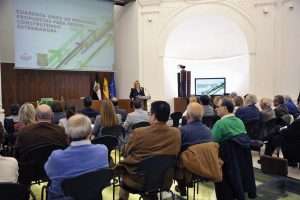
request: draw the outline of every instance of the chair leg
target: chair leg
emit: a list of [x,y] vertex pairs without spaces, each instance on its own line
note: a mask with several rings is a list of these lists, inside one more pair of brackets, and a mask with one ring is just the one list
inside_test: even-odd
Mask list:
[[195,181],[193,184],[193,200],[195,200],[195,194],[196,190],[195,185]]
[[36,196],[34,194],[30,188],[30,196],[31,196],[33,200],[37,200]]

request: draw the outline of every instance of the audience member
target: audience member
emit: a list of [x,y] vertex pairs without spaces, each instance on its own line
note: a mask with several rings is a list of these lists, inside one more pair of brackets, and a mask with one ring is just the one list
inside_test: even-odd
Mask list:
[[36,121],[36,112],[34,107],[33,104],[29,103],[24,103],[19,110],[18,116],[19,120],[14,126],[16,133],[25,127],[35,123]]
[[203,105],[204,111],[203,117],[210,116],[215,116],[214,108],[211,105],[211,101],[209,96],[207,95],[201,95],[200,98],[200,103]]
[[65,112],[63,112],[63,109],[61,103],[58,101],[53,101],[52,105],[51,106],[53,112],[53,116],[52,121],[54,124],[58,124],[60,119],[65,118],[66,116]]
[[255,104],[257,103],[257,99],[255,95],[251,94],[248,94],[245,99],[245,106],[240,108],[236,110],[235,115],[239,118],[245,123],[250,122],[248,121],[260,120],[260,113],[258,109]]
[[[187,105],[190,103],[194,102],[198,102],[198,98],[197,97],[192,95],[193,96],[190,96],[188,100]],[[182,115],[182,117],[185,117],[187,113],[187,110],[185,110]]]
[[228,95],[233,99],[238,96],[237,92],[232,92]]
[[[205,143],[213,141],[211,132],[210,131],[201,121],[203,114],[204,111],[203,106],[197,103],[193,102],[188,105],[187,110],[187,125],[183,126],[180,128],[181,134],[181,152],[183,152],[189,148],[191,146],[198,144]],[[180,166],[178,166],[177,175],[176,174],[176,179],[178,183],[178,189],[182,196],[186,196],[186,188],[185,190],[186,184],[190,181],[186,180],[192,177],[186,178],[191,174],[186,174],[189,173],[183,170],[185,169]],[[215,155],[218,157],[218,154]],[[195,160],[191,161],[194,162]],[[201,164],[204,165],[204,163]],[[190,162],[189,165],[190,167]]]
[[119,108],[118,103],[118,99],[115,97],[114,96],[111,100],[114,106],[116,113],[121,115],[122,119],[122,123],[123,122],[126,120],[127,114],[128,114],[126,110],[124,109]]
[[99,169],[108,167],[108,151],[105,145],[92,145],[90,140],[91,132],[91,122],[89,118],[81,114],[76,114],[69,119],[67,123],[67,128],[66,132],[69,137],[71,141],[70,146],[64,150],[57,150],[53,151],[45,165],[45,170],[48,176],[51,181],[51,184],[48,191],[49,199],[60,199],[64,198],[64,194],[62,190],[61,185],[62,181],[67,178],[74,177],[90,172],[99,170]]
[[20,107],[19,104],[12,104],[10,107],[10,115],[5,117],[5,119],[12,119],[14,123],[17,123],[19,121],[19,117],[18,115]]
[[261,114],[261,118],[263,122],[266,122],[276,118],[275,112],[272,108],[272,100],[268,98],[262,98],[260,101]]
[[281,95],[276,95],[273,100],[273,104],[275,108],[274,110],[275,112],[276,117],[279,118],[280,118],[285,115],[289,114],[288,109],[284,104],[284,97]]
[[59,126],[64,127],[65,131],[66,130],[67,124],[67,120],[76,113],[75,108],[74,106],[69,106],[71,107],[66,107],[65,110],[65,117],[59,120]]
[[[156,101],[151,104],[150,126],[134,129],[131,135],[130,135],[128,143],[125,147],[124,155],[125,159],[120,162],[118,167],[124,167],[127,171],[121,176],[125,184],[133,188],[140,189],[143,183],[139,178],[138,180],[134,174],[134,172],[138,164],[144,159],[150,156],[155,155],[178,155],[180,148],[181,141],[180,136],[180,131],[176,128],[167,126],[166,123],[168,121],[170,112],[170,107],[168,103],[163,101]],[[121,187],[120,190],[120,199],[124,200],[128,199],[129,193],[125,189]],[[173,180],[168,180],[168,186],[171,186]]]
[[16,151],[18,159],[22,160],[22,157],[26,150],[42,144],[55,144],[63,146],[66,146],[68,141],[67,137],[63,128],[57,125],[51,123],[53,114],[51,108],[47,105],[43,104],[38,106],[36,111],[36,115],[37,123],[32,124],[22,129],[17,136],[16,145]]
[[235,96],[233,99],[235,107],[234,110],[235,113],[239,108],[244,106],[244,101],[242,97],[240,96]]
[[112,127],[118,125],[120,125],[122,120],[121,121],[121,116],[120,114],[116,114],[114,107],[111,101],[109,100],[103,100],[101,103],[101,109],[100,116],[99,114],[96,118],[94,127],[92,132],[95,137],[99,137],[103,134],[101,134],[102,128],[107,127]]
[[95,121],[97,115],[99,115],[99,112],[91,108],[92,104],[92,99],[89,95],[87,98],[86,96],[83,100],[84,109],[83,109],[79,112],[87,116],[91,119],[92,122],[94,122],[94,119]]
[[276,117],[282,126],[284,126],[290,124],[291,120],[291,118],[289,114],[288,109],[284,104],[284,97],[281,95],[276,95],[273,100],[273,104],[275,108],[274,110],[275,112]]
[[203,114],[204,111],[203,106],[197,103],[193,102],[188,105],[187,110],[187,125],[183,126],[180,128],[182,141],[181,144],[181,151],[183,151],[189,147],[190,145],[197,144],[205,142],[212,141],[212,136],[210,131],[209,128],[204,125],[201,121]]
[[293,115],[293,116],[295,119],[298,118],[299,114],[300,116],[300,111],[297,107],[293,101],[290,96],[286,95],[285,97],[284,95],[284,105],[287,107],[289,114]]
[[224,97],[218,101],[216,110],[217,114],[217,115],[222,118],[216,122],[213,127],[212,131],[214,140],[219,143],[239,135],[246,134],[246,130],[243,122],[233,114],[234,106],[231,100],[227,99]]
[[124,123],[124,127],[129,133],[131,130],[132,125],[133,125],[140,122],[149,121],[149,117],[147,112],[146,111],[142,109],[142,101],[137,99],[133,101],[134,110],[135,111],[128,114],[126,119]]
[[[16,159],[12,157],[5,157],[0,154],[0,183],[17,183],[18,179],[18,163]],[[3,133],[4,131],[1,123],[0,121],[1,126],[0,131],[0,150],[3,143]]]

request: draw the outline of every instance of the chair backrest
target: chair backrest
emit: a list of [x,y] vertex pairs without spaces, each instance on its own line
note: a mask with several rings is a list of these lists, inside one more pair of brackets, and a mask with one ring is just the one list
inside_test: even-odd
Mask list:
[[125,137],[124,136],[125,132],[124,128],[120,125],[115,125],[117,126],[107,127],[102,128],[101,133],[102,136],[107,136],[105,135],[112,136],[119,138],[121,136]]
[[92,141],[93,144],[103,144],[107,147],[108,151],[108,155],[110,156],[111,151],[117,147],[118,145],[118,138],[114,137],[115,136],[106,135],[104,136],[103,136],[96,138],[93,140]]
[[146,121],[143,121],[132,125],[131,129],[132,127],[132,131],[133,130],[137,128],[149,126],[150,124],[150,123]]
[[212,116],[204,116],[202,119],[202,121],[207,127],[212,128],[214,124],[214,123],[220,118],[216,115]]
[[29,189],[27,186],[19,184],[13,183],[0,183],[0,197],[1,199],[18,200],[27,200],[29,196]]
[[48,158],[52,152],[53,151],[59,149],[64,149],[65,147],[60,145],[54,144],[43,144],[31,148],[26,150],[25,149],[24,155],[20,161],[19,159],[20,174],[20,178],[26,181],[38,181],[40,180],[45,181],[49,180],[44,169],[44,165],[48,159]]
[[263,135],[262,137],[262,121],[260,120],[252,120],[247,122],[246,121],[245,125],[247,132],[248,136],[252,139],[254,139],[252,140],[262,139]]
[[4,121],[4,127],[7,133],[9,134],[13,134],[15,131],[14,127],[14,123],[13,119],[5,118]]
[[173,127],[178,127],[179,125],[179,121],[182,117],[182,113],[180,112],[173,112],[170,116],[173,121]]
[[140,175],[144,177],[144,182],[143,191],[149,193],[163,190],[167,190],[170,188],[165,188],[164,189],[166,176],[170,178],[172,178],[174,174],[174,170],[176,165],[176,160],[177,160],[176,156],[166,155],[155,155],[145,159],[139,164],[137,172]]
[[102,195],[101,193],[104,188],[110,185],[110,181],[113,177],[113,173],[111,169],[103,169],[88,173],[75,177],[66,179],[62,182],[62,186],[65,196],[69,196],[73,197],[74,200],[97,200],[102,199]]

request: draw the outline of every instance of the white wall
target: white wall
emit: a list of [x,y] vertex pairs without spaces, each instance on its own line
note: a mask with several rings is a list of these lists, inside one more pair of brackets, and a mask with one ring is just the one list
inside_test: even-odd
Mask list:
[[[139,66],[134,70],[139,71],[139,78],[144,85],[151,92],[153,99],[167,99],[168,93],[164,88],[163,85],[170,76],[176,77],[176,74],[164,71],[165,65],[165,52],[167,41],[173,30],[185,20],[190,19],[197,14],[205,16],[220,15],[234,22],[246,36],[248,48],[249,68],[249,92],[255,93],[260,97],[264,96],[271,97],[275,94],[280,93],[284,94],[289,93],[294,99],[298,95],[300,87],[299,81],[300,67],[300,60],[297,56],[300,49],[299,35],[300,29],[298,20],[300,13],[300,0],[257,0],[245,1],[229,0],[225,1],[205,0],[172,1],[156,0],[139,0],[134,4],[137,4],[138,18],[138,40],[139,50],[137,60],[139,59]],[[136,75],[122,74],[122,76],[126,76],[127,80],[134,80]],[[170,83],[170,90],[176,90],[176,84]],[[126,43],[129,47],[130,42]]]
[[123,7],[121,6],[115,6],[114,12],[115,42],[115,68],[116,74],[117,94],[119,98],[129,98],[129,92],[131,87],[133,87],[133,81],[139,79],[139,64],[138,53],[139,49],[138,44],[138,5],[135,3],[131,3]]
[[185,20],[175,28],[168,36],[164,57],[165,81],[165,94],[168,99],[171,99],[175,96],[177,96],[177,89],[169,86],[177,84],[177,76],[170,76],[167,74],[176,74],[179,70],[177,66],[179,63],[187,66],[187,70],[192,72],[191,75],[191,94],[194,94],[194,78],[208,77],[212,78],[217,77],[226,77],[226,92],[230,93],[234,91],[240,94],[246,94],[249,90],[249,54],[246,36],[236,24],[230,19],[220,16],[208,16],[198,15]]

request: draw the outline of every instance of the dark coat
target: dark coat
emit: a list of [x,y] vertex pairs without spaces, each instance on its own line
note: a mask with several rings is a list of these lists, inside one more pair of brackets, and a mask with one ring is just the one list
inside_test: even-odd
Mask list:
[[216,195],[218,200],[231,200],[236,199],[241,200],[245,200],[245,192],[249,193],[248,194],[249,198],[256,198],[256,190],[255,179],[253,169],[251,153],[250,146],[250,140],[247,135],[243,134],[235,137],[231,139],[227,140],[220,144],[220,154],[221,158],[224,162],[223,169],[223,181],[215,184]]

